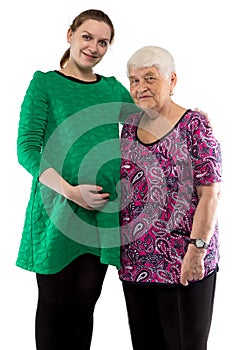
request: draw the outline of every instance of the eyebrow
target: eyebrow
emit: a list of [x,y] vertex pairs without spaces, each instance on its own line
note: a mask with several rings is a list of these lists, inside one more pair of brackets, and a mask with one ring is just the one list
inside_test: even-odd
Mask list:
[[[81,31],[81,34],[87,34],[93,37],[94,35],[86,30],[85,29],[82,33]],[[109,41],[108,42],[111,40],[108,38],[100,38],[99,40]]]
[[160,75],[156,72],[149,71],[144,75],[146,76],[150,75],[155,76]]
[[[147,74],[144,75],[144,77],[150,76],[154,76],[159,77],[159,74],[155,72],[149,71],[145,73]],[[137,76],[133,75],[128,77],[130,78],[128,79],[132,79],[139,78]]]

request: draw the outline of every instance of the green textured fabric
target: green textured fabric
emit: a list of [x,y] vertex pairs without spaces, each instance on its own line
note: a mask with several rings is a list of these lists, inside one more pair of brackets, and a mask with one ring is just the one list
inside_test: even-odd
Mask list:
[[[81,254],[90,253],[100,256],[101,262],[114,265],[119,268],[120,264],[119,205],[120,192],[118,184],[119,180],[120,155],[119,140],[119,119],[124,119],[133,105],[133,101],[124,86],[113,77],[101,77],[97,82],[85,83],[63,76],[57,72],[51,71],[46,73],[36,71],[29,85],[21,108],[17,144],[18,162],[31,173],[33,177],[30,199],[27,207],[23,231],[16,265],[25,269],[44,274],[56,273]],[[83,184],[97,184],[103,187],[103,192],[110,192],[110,202],[100,211],[87,211],[37,181],[39,174],[49,167],[55,168],[69,183],[74,185]]]

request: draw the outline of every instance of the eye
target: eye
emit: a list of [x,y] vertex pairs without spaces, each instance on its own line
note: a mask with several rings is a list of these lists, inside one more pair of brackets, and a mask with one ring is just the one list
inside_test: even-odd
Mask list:
[[86,41],[87,41],[91,40],[91,36],[87,34],[83,34],[82,38]]
[[149,76],[145,78],[146,82],[149,83],[154,83],[157,79],[157,78],[153,76]]
[[130,78],[130,84],[131,86],[135,86],[139,81],[139,79],[135,78]]
[[108,46],[108,42],[104,40],[101,40],[99,43],[101,47],[104,47]]

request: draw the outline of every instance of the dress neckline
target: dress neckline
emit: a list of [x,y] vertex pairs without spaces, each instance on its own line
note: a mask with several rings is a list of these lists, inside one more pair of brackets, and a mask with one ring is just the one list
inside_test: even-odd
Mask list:
[[76,78],[72,76],[66,75],[61,72],[57,70],[54,71],[54,72],[63,77],[67,79],[78,83],[85,84],[95,84],[99,82],[101,80],[101,76],[99,74],[95,74],[96,76],[96,80],[94,81],[86,81]]

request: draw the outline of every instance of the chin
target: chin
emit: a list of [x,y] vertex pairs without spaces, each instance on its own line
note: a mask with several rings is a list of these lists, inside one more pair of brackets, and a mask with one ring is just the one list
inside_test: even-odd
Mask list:
[[152,106],[143,104],[139,104],[138,107],[143,110],[146,111],[153,111],[154,109]]

